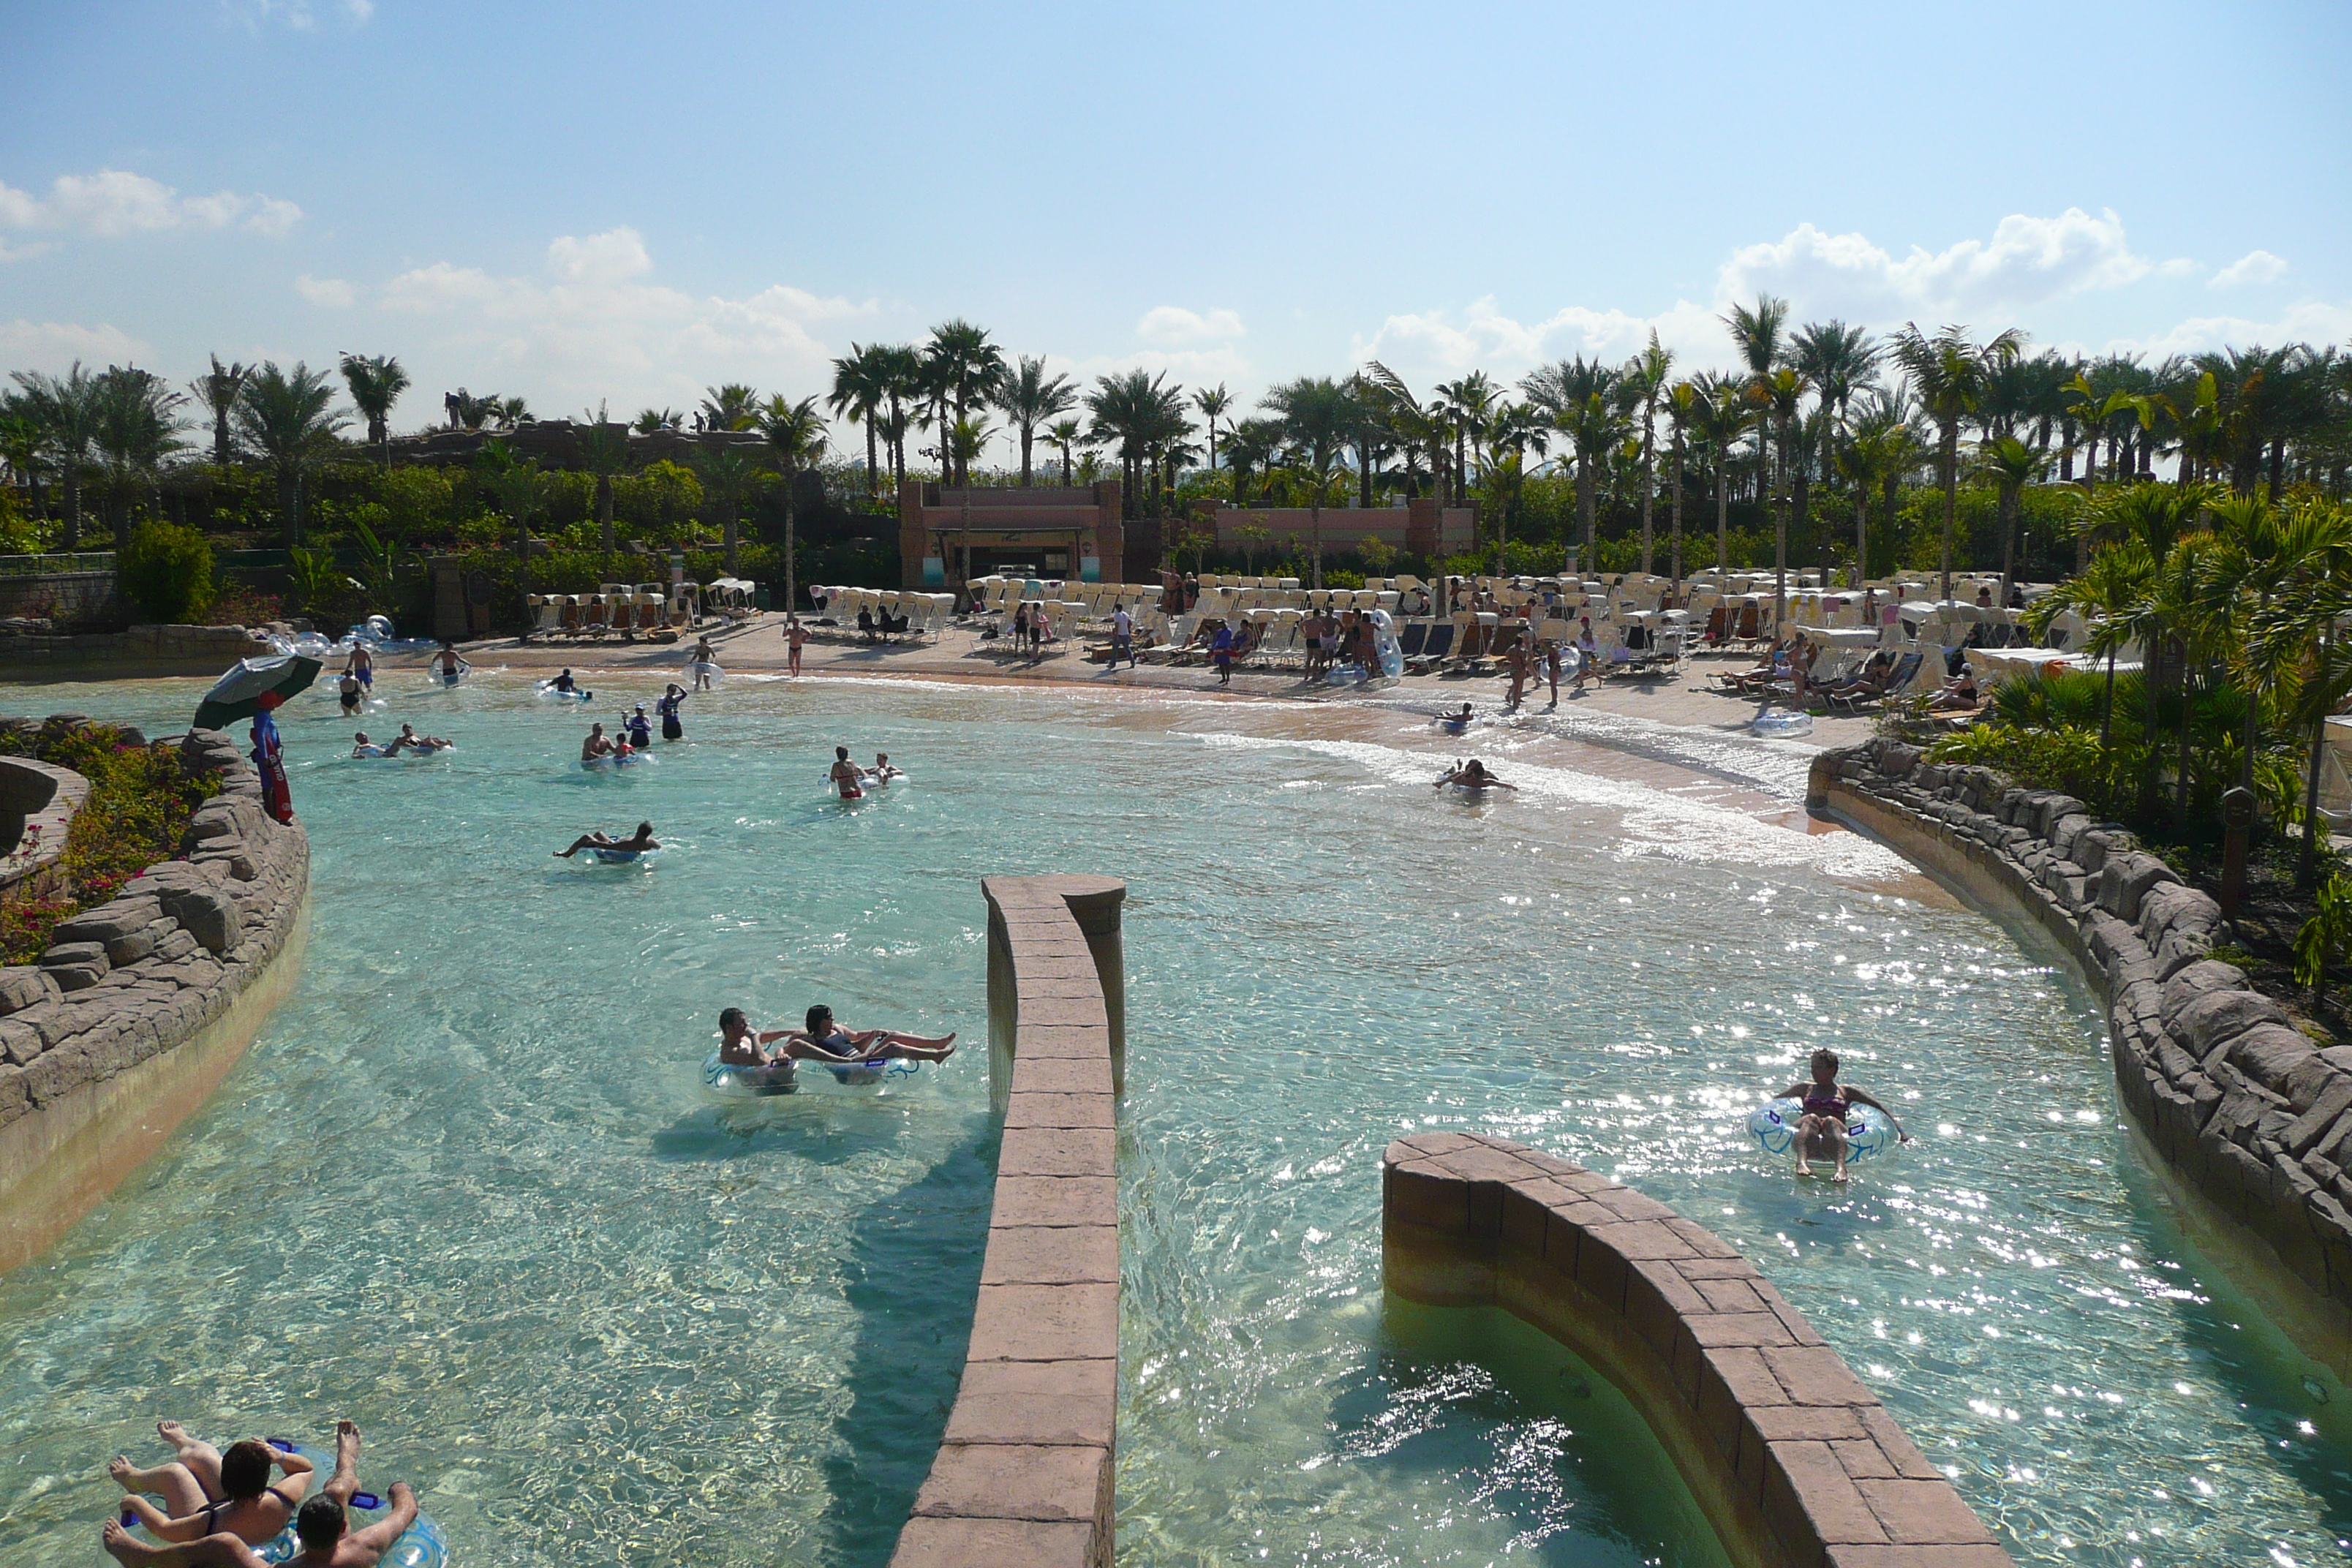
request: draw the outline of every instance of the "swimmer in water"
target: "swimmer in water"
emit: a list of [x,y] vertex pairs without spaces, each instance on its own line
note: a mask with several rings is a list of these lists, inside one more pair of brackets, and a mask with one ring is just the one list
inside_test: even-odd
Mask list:
[[363,689],[356,677],[347,673],[341,678],[338,684],[339,703],[343,714],[348,717],[359,711],[363,699]]
[[561,670],[558,676],[548,682],[549,689],[566,693],[577,692],[578,687],[571,670],[568,667]]
[[355,731],[353,748],[350,755],[354,758],[378,758],[392,754],[391,749],[373,742],[365,731]]
[[452,639],[443,638],[439,648],[427,663],[428,675],[437,673],[445,687],[455,687],[470,666],[457,653]]
[[1459,713],[1441,715],[1436,721],[1441,727],[1456,735],[1465,733],[1473,721],[1474,712],[1472,704],[1465,702]]
[[584,763],[618,754],[618,750],[611,740],[606,737],[604,725],[600,721],[593,723],[591,731],[583,742],[581,760]]
[[1912,1142],[1891,1109],[1861,1089],[1836,1082],[1841,1064],[1835,1052],[1821,1048],[1810,1058],[1811,1082],[1790,1085],[1774,1098],[1801,1100],[1803,1112],[1797,1125],[1795,1173],[1801,1176],[1812,1174],[1808,1157],[1834,1156],[1834,1181],[1846,1183],[1850,1142],[1848,1117],[1851,1105],[1873,1107],[1887,1116],[1901,1143]]
[[613,839],[598,829],[576,839],[565,850],[551,852],[554,858],[572,858],[583,849],[604,849],[634,853],[640,853],[663,847],[654,837],[653,826],[649,821],[642,821],[634,834],[626,839]]
[[931,1039],[883,1029],[855,1031],[838,1026],[828,1005],[818,1004],[807,1009],[804,1030],[793,1033],[789,1037],[793,1046],[805,1047],[793,1053],[802,1059],[832,1061],[899,1059],[939,1061],[952,1054],[955,1034]]
[[435,736],[419,736],[409,723],[402,723],[400,735],[390,744],[390,750],[395,752],[404,746],[413,749],[420,754],[428,754],[452,747],[453,743],[445,738]]
[[887,752],[877,752],[875,763],[866,773],[866,781],[877,784],[887,784],[892,780],[906,776],[904,772],[890,763]]
[[1504,782],[1488,771],[1478,759],[1474,758],[1457,766],[1436,782],[1435,787],[1444,787],[1450,784],[1475,791],[1494,788],[1515,790],[1517,786]]
[[[120,1455],[110,1463],[109,1474],[125,1491],[124,1506],[150,1532],[166,1543],[194,1542],[208,1536],[227,1534],[249,1545],[266,1545],[292,1520],[314,1478],[312,1461],[297,1454],[278,1450],[257,1437],[238,1441],[224,1453],[189,1436],[176,1421],[160,1421],[157,1433],[175,1450],[173,1459],[144,1470]],[[285,1479],[270,1485],[272,1468],[283,1469]],[[161,1509],[148,1500],[149,1492],[164,1500]]]
[[836,746],[836,760],[828,773],[828,780],[836,786],[840,798],[845,801],[862,798],[864,776],[857,765],[848,760],[848,752],[845,746]]
[[625,721],[624,727],[629,742],[635,749],[643,750],[649,747],[652,740],[650,723],[643,705],[639,703]]
[[[407,1482],[394,1482],[386,1494],[389,1512],[358,1531],[351,1531],[346,1510],[359,1489],[356,1467],[361,1434],[352,1422],[338,1423],[337,1466],[320,1495],[310,1498],[292,1516],[299,1551],[287,1562],[289,1568],[373,1568],[417,1520],[418,1510],[415,1493]],[[222,1568],[264,1568],[264,1561],[240,1534],[223,1530],[177,1545],[153,1546],[138,1541],[117,1521],[107,1521],[100,1542],[107,1552],[128,1568],[191,1568],[194,1565],[218,1565]]]

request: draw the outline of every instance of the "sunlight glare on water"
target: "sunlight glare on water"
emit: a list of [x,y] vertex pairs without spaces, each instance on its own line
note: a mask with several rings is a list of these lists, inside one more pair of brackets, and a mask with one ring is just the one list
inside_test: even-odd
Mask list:
[[[284,726],[314,850],[314,930],[299,986],[210,1105],[48,1258],[0,1280],[0,1568],[95,1559],[110,1453],[150,1454],[159,1415],[208,1432],[319,1436],[347,1413],[369,1433],[368,1482],[414,1479],[462,1563],[883,1563],[952,1403],[985,1232],[995,1142],[980,1048],[884,1099],[711,1104],[696,1072],[726,1004],[775,1027],[823,998],[848,1022],[984,1036],[982,875],[1065,868],[1128,877],[1130,1049],[1120,1144],[1125,1294],[1118,1471],[1123,1564],[1717,1562],[1607,1384],[1515,1323],[1381,1303],[1378,1158],[1401,1131],[1461,1128],[1515,1138],[1622,1176],[1737,1244],[1809,1314],[2021,1559],[2067,1563],[2327,1561],[2352,1521],[2338,1384],[2298,1358],[2188,1251],[2120,1129],[2097,1015],[2072,983],[1989,921],[1916,893],[1883,849],[1612,775],[1612,757],[1524,728],[1481,743],[1523,793],[1479,805],[1427,787],[1436,744],[1382,723],[1287,740],[1288,709],[943,685],[740,680],[688,706],[689,741],[634,773],[596,778],[570,762],[589,714],[534,703],[513,678],[423,697],[397,673],[401,718],[459,741],[446,760],[355,763],[331,700],[304,697]],[[1747,1136],[1745,1114],[1825,1042],[1924,1139],[1838,1189],[1794,1181]],[[177,728],[202,683],[0,689],[0,711],[79,710]],[[588,868],[547,858],[576,832],[644,817],[670,847],[651,868]],[[908,766],[910,784],[845,811],[819,783],[835,741]],[[1745,775],[1780,788],[1777,753]]]

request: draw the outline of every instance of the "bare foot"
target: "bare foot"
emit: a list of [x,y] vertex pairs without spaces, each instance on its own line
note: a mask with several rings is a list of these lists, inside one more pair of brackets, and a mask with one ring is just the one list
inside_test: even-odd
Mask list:
[[1795,1173],[1801,1176],[1810,1176],[1812,1173],[1809,1163],[1801,1159],[1795,1166]]
[[104,1549],[118,1561],[127,1564],[146,1563],[160,1554],[160,1549],[149,1547],[136,1541],[117,1521],[110,1520],[103,1528],[101,1539]]
[[348,1419],[341,1419],[337,1425],[337,1452],[339,1468],[348,1459],[354,1468],[361,1444],[361,1432],[354,1423]]
[[126,1491],[135,1489],[128,1478],[135,1474],[136,1469],[125,1456],[119,1455],[110,1461],[108,1470],[110,1477]]
[[1849,1178],[1845,1170],[1842,1166],[1833,1173],[1833,1181],[1839,1184],[1848,1183]]
[[190,1440],[184,1427],[177,1421],[163,1420],[157,1423],[158,1435],[167,1443],[176,1447],[186,1446]]

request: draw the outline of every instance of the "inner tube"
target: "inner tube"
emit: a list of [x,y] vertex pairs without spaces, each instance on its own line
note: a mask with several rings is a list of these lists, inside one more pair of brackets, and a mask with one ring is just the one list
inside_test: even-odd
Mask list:
[[703,661],[688,661],[684,668],[686,673],[691,678],[707,677],[714,687],[723,682],[725,672],[716,662]]
[[394,753],[384,746],[372,744],[364,747],[354,747],[352,756],[355,759],[388,757]]
[[538,683],[537,695],[545,698],[585,701],[593,700],[593,692],[585,689],[576,688],[568,691],[555,688],[550,680]]
[[1796,737],[1811,734],[1814,724],[1813,716],[1808,712],[1780,710],[1767,710],[1751,721],[1749,727],[1752,733],[1768,737]]
[[803,1059],[784,1065],[752,1068],[722,1063],[715,1047],[702,1064],[705,1087],[730,1097],[761,1098],[810,1091],[878,1093],[893,1081],[915,1076],[923,1063],[898,1058],[834,1064]]
[[588,851],[589,855],[599,863],[612,865],[637,863],[643,857],[657,851],[625,850],[592,847]]
[[[447,1545],[436,1521],[420,1509],[411,1527],[393,1542],[379,1561],[389,1568],[447,1568]],[[363,1529],[386,1516],[392,1509],[387,1498],[365,1490],[355,1493],[346,1511],[351,1531]],[[297,1453],[313,1461],[317,1480],[306,1498],[316,1495],[334,1470],[333,1454],[282,1438],[269,1438],[269,1446],[281,1451]],[[275,1565],[292,1562],[301,1554],[302,1546],[290,1523],[267,1544],[252,1549],[263,1563]],[[136,1516],[125,1509],[121,1521],[142,1539],[154,1539],[136,1524]]]
[[[1784,1157],[1791,1154],[1799,1121],[1804,1113],[1801,1100],[1783,1099],[1769,1101],[1751,1113],[1747,1123],[1751,1133],[1768,1153]],[[1883,1113],[1871,1107],[1856,1105],[1848,1108],[1848,1163],[1868,1159],[1892,1149],[1898,1141],[1893,1128]]]
[[607,755],[582,759],[580,765],[583,769],[592,770],[629,766],[648,760],[643,753],[633,751],[625,755]]

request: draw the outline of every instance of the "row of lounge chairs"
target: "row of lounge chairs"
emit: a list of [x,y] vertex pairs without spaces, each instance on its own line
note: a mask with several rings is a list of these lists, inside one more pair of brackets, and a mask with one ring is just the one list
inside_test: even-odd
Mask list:
[[656,587],[636,588],[622,587],[593,594],[526,595],[532,624],[524,640],[597,641],[614,635],[624,640],[673,641],[694,623],[691,599],[684,595],[674,597]]

